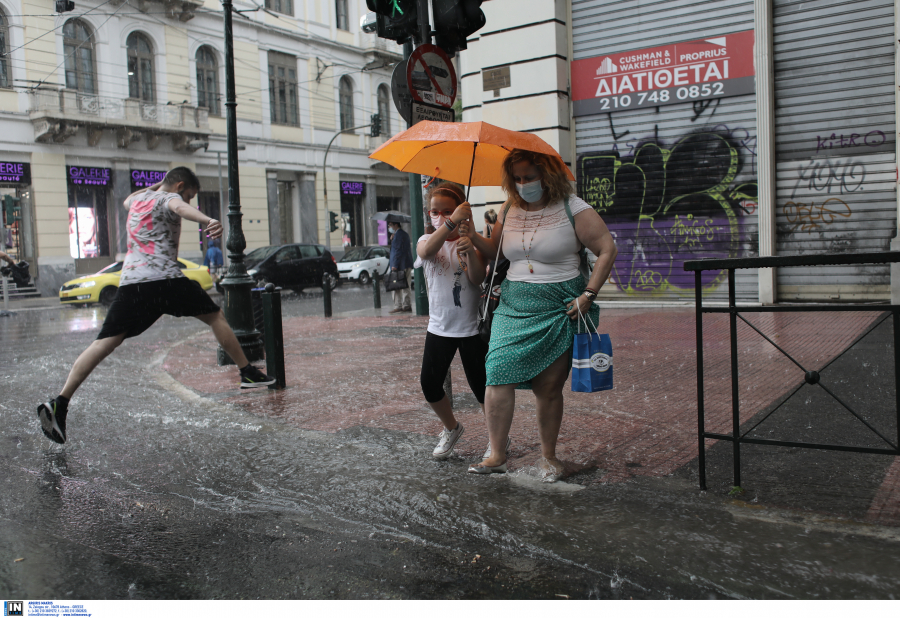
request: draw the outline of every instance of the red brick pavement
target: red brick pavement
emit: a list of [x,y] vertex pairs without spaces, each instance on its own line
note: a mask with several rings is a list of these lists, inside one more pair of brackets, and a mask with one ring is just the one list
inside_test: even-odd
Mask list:
[[[208,365],[212,335],[197,338],[173,348],[163,366],[176,380],[202,394],[214,394],[255,414],[279,418],[300,428],[333,432],[359,425],[431,435],[439,433],[440,424],[422,397],[418,380],[427,318],[405,315],[376,317],[290,318],[284,324],[288,389],[279,391],[240,393],[235,390],[235,369]],[[610,333],[614,346],[615,390],[594,394],[565,392],[565,415],[559,441],[559,456],[572,471],[595,467],[603,471],[601,482],[618,482],[637,475],[664,477],[695,458],[697,422],[694,310],[619,308],[602,310],[602,330]],[[748,319],[808,368],[819,369],[848,346],[874,321],[876,313],[819,313],[814,321],[801,313],[750,314]],[[742,423],[803,379],[794,365],[747,326],[739,323],[740,381]],[[727,315],[709,315],[704,319],[705,393],[707,431],[730,433],[731,390]],[[533,394],[529,391],[517,391],[516,412],[512,428],[511,469],[532,464],[540,455]],[[475,459],[487,445],[487,436],[479,407],[472,405],[457,412],[467,431],[457,447],[458,454]],[[870,510],[873,517],[900,521],[900,459],[892,467]],[[452,366],[454,394],[469,392],[458,358]]]

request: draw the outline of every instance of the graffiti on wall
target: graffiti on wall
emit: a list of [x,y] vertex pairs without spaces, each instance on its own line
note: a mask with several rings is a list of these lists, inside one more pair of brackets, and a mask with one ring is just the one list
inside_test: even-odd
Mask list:
[[818,202],[799,202],[787,201],[783,207],[783,213],[790,227],[784,232],[790,234],[796,231],[807,232],[814,232],[826,228],[836,221],[850,218],[852,214],[852,209],[845,201],[839,198],[831,198]]
[[[755,148],[755,139],[744,129],[731,130],[725,124],[691,130],[669,145],[656,136],[624,143],[625,148],[584,154],[577,161],[579,195],[601,214],[615,238],[619,252],[611,277],[619,288],[629,294],[694,294],[694,274],[683,271],[683,262],[693,259],[738,257],[749,239],[744,237],[739,219],[756,211],[757,183],[739,180]],[[725,276],[724,272],[705,271],[701,280],[705,292],[718,288]],[[616,134],[610,118],[613,135],[623,142],[626,134]]]

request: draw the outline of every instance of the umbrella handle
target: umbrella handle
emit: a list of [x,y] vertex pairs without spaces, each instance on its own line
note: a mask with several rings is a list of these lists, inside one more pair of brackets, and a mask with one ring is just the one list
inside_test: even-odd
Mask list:
[[474,167],[476,153],[478,142],[476,141],[473,145],[473,150],[472,161],[470,169],[469,183],[468,183],[466,195],[466,201],[469,202],[469,193],[471,189],[471,184]]

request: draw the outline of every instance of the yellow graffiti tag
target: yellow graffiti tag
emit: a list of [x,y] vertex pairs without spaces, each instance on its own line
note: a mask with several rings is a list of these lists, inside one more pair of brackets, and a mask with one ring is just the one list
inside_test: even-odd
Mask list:
[[701,240],[711,241],[715,238],[715,234],[721,230],[721,226],[715,226],[713,219],[708,218],[701,222],[695,219],[692,214],[688,214],[686,218],[682,218],[678,215],[675,216],[675,222],[669,232],[673,236],[679,239],[680,244],[678,248],[690,248],[701,247]]
[[852,210],[847,203],[838,198],[831,198],[820,204],[810,203],[799,203],[791,201],[784,204],[783,211],[788,222],[793,225],[790,234],[798,229],[803,232],[812,232],[823,226],[831,225],[838,217],[849,218],[852,214]]
[[636,270],[634,275],[635,283],[635,288],[641,290],[652,290],[657,289],[664,285],[664,280],[663,276],[660,272],[649,270],[642,271],[640,270]]

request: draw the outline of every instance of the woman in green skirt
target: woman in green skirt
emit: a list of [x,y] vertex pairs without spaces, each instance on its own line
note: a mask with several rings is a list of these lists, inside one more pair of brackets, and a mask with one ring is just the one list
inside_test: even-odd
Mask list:
[[[585,202],[574,195],[561,161],[555,157],[523,150],[513,150],[504,161],[502,186],[508,197],[489,239],[471,232],[473,243],[488,259],[497,256],[499,251],[510,260],[510,268],[501,288],[501,302],[495,312],[486,364],[487,383],[485,411],[491,446],[490,452],[480,464],[472,465],[467,471],[479,474],[506,472],[508,437],[514,411],[516,386],[530,387],[535,394],[542,454],[539,464],[544,481],[556,481],[565,470],[555,454],[563,413],[563,390],[568,378],[579,309],[597,323],[600,309],[592,302],[611,271],[617,252],[612,236],[600,216]],[[589,282],[579,272],[581,246],[594,253],[597,258]]]

